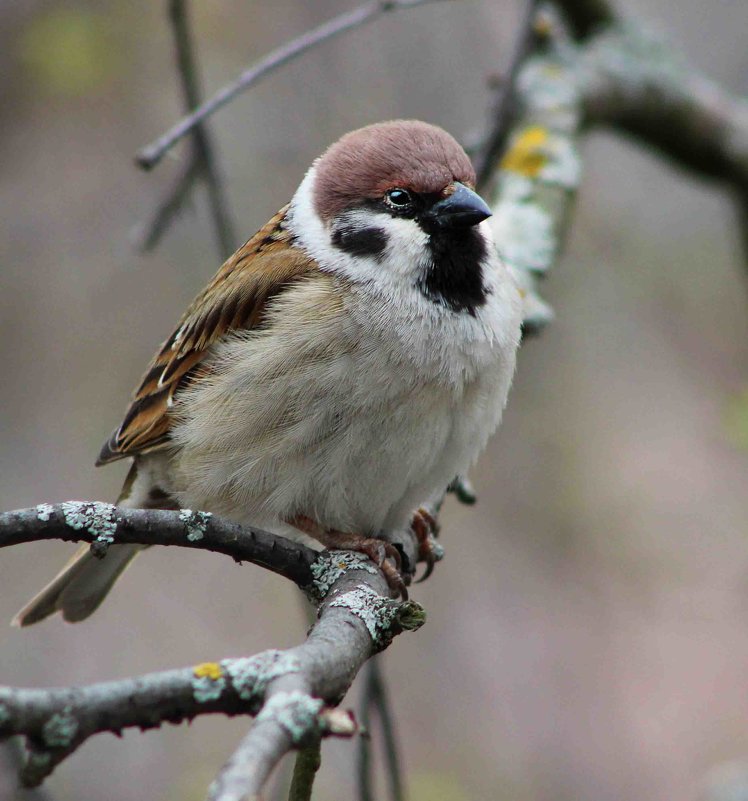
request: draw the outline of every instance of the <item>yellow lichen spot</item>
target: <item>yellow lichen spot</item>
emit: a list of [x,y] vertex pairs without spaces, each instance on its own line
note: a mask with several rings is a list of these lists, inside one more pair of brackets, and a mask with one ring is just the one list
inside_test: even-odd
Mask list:
[[502,169],[518,173],[524,176],[533,178],[538,175],[547,162],[547,156],[543,151],[543,147],[548,142],[549,136],[547,129],[540,126],[530,126],[520,133],[509,150],[504,157],[501,163]]
[[207,662],[195,666],[193,671],[195,678],[202,678],[206,677],[214,681],[216,681],[222,677],[222,669],[220,664],[213,662]]
[[344,561],[342,560],[337,563],[337,564],[339,568],[344,570],[345,569],[347,568],[347,563]]

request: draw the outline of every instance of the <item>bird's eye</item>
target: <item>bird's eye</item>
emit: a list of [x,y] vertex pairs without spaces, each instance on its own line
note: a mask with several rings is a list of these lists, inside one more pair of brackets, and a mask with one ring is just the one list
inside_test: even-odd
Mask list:
[[403,209],[409,206],[412,202],[412,198],[409,192],[403,189],[395,188],[386,192],[385,197],[387,204],[394,208]]

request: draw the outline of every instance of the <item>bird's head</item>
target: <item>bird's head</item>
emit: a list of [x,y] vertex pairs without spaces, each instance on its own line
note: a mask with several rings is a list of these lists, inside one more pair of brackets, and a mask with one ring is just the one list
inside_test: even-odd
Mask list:
[[443,129],[420,121],[399,120],[373,124],[342,136],[315,162],[295,196],[292,211],[293,227],[303,246],[330,272],[343,272],[349,279],[362,281],[401,282],[417,287],[430,299],[457,310],[472,310],[482,302],[481,272],[486,253],[487,233],[479,224],[491,215],[489,207],[475,191],[475,172],[463,148]]

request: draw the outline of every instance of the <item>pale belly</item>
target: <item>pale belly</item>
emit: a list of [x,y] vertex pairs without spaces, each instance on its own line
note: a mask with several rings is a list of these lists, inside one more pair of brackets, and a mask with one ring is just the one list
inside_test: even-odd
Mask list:
[[338,310],[326,317],[322,308],[301,329],[289,328],[225,343],[215,358],[221,363],[215,379],[187,391],[181,403],[181,421],[174,429],[174,442],[179,446],[173,461],[173,490],[182,505],[207,510],[243,522],[277,530],[296,515],[306,515],[325,527],[366,534],[407,525],[414,508],[444,490],[455,474],[468,469],[499,422],[512,376],[516,341],[503,348],[486,345],[480,367],[429,370],[403,350],[401,343],[361,337]]

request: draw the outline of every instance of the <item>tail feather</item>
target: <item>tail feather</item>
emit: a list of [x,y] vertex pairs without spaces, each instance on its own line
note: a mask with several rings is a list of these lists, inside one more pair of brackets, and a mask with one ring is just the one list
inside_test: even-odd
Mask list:
[[96,610],[115,582],[142,547],[137,545],[111,545],[104,560],[98,559],[91,554],[89,544],[84,544],[76,553],[73,558],[52,581],[35,596],[13,619],[12,625],[23,627],[39,622],[59,610],[67,622],[77,622],[86,618]]
[[[103,559],[93,557],[88,544],[84,544],[56,577],[33,598],[13,619],[12,625],[22,627],[32,625],[59,611],[67,622],[77,622],[86,618],[96,610],[116,581],[139,551],[148,546],[124,544],[111,545]],[[159,486],[162,476],[159,472],[160,461],[155,457],[138,457],[129,472],[117,504],[132,508],[178,508],[174,502]]]

